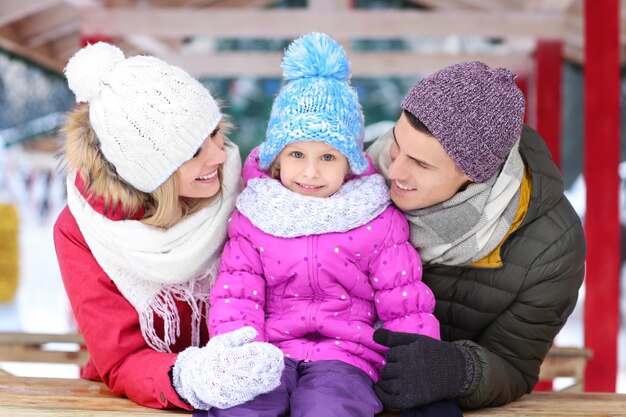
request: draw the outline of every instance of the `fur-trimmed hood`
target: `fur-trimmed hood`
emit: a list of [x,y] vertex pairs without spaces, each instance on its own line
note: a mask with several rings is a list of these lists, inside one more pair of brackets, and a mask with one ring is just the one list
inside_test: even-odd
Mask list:
[[100,142],[95,132],[91,127],[89,119],[89,104],[81,104],[68,114],[62,129],[63,142],[59,156],[61,160],[61,167],[68,174],[74,171],[78,173],[76,181],[77,187],[89,202],[93,208],[111,218],[116,219],[141,216],[143,212],[142,207],[150,199],[150,195],[137,190],[123,180],[117,173],[114,166],[104,157],[100,147]]

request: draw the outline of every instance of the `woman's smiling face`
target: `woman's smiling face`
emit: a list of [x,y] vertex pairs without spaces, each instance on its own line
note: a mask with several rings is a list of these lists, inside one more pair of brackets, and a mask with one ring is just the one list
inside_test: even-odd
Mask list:
[[221,187],[218,169],[226,161],[226,154],[224,150],[224,138],[218,126],[209,136],[191,159],[185,163],[178,169],[176,173],[179,185],[179,197],[196,198],[208,198],[212,197],[218,193]]

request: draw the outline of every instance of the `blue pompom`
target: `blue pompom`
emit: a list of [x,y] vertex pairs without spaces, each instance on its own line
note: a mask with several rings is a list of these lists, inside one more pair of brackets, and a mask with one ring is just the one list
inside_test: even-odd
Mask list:
[[345,81],[349,80],[350,74],[350,66],[345,51],[342,46],[326,34],[314,32],[303,36],[295,40],[286,51],[281,64],[284,78],[288,80],[296,80],[301,78],[320,77],[334,78]]

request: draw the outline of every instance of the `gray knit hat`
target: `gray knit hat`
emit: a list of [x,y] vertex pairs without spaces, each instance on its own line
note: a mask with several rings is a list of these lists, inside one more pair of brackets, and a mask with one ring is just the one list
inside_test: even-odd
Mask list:
[[525,101],[522,93],[514,82],[515,75],[510,71],[502,68],[492,70],[482,62],[465,62],[447,67],[421,80],[412,87],[401,103],[402,108],[417,117],[430,131],[462,171],[474,182],[482,182],[494,175],[503,164],[516,141],[520,139],[525,107]]

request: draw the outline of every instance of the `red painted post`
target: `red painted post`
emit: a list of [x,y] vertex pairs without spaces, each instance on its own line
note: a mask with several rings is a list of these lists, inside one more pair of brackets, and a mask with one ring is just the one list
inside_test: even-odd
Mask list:
[[585,391],[614,392],[616,387],[618,330],[619,322],[619,288],[620,236],[618,190],[619,184],[618,169],[620,150],[620,110],[619,14],[619,0],[585,0],[585,26],[584,109],[585,114],[584,131],[584,172],[587,187],[585,229],[587,244],[587,264],[585,310],[584,314],[585,346],[594,352],[586,370]]
[[536,130],[543,138],[551,152],[556,165],[561,169],[561,88],[562,58],[563,42],[559,40],[541,40],[537,41],[536,56]]
[[98,42],[105,42],[112,43],[112,42],[111,38],[107,36],[93,35],[81,35],[80,41],[81,45],[81,48],[84,47],[89,44],[94,44]]

